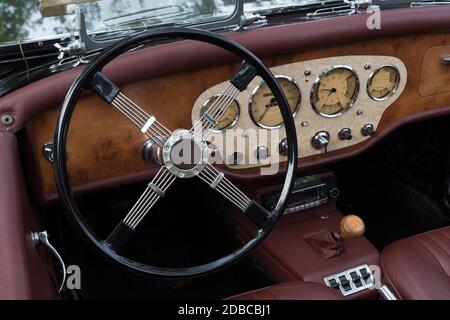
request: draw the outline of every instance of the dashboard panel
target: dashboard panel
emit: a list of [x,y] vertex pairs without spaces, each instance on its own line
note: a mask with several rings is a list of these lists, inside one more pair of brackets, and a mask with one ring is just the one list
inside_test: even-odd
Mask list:
[[[404,90],[407,79],[407,69],[400,59],[390,56],[352,55],[317,59],[281,65],[271,68],[284,90],[293,113],[298,136],[299,158],[333,151],[355,145],[368,139],[375,133],[385,110],[397,100]],[[221,130],[214,130],[212,140],[222,156],[224,164],[233,169],[243,169],[286,161],[286,157],[283,153],[283,139],[286,137],[279,108],[271,93],[259,77],[256,77],[243,92],[230,102],[232,106],[219,123]],[[230,82],[226,81],[205,90],[195,102],[191,115],[192,125],[197,122],[212,99],[216,99],[225,89]],[[329,142],[322,146],[317,138],[321,136]],[[226,141],[231,137],[236,141],[232,144]]]
[[[302,104],[295,117],[301,145],[305,150],[300,149],[299,168],[306,169],[324,165],[353,156],[366,150],[402,125],[428,117],[450,114],[450,91],[427,92],[426,96],[419,91],[419,85],[427,82],[427,86],[438,85],[447,75],[447,67],[440,67],[440,55],[450,55],[450,34],[444,31],[424,34],[392,36],[338,45],[329,44],[325,47],[264,57],[263,61],[278,74],[287,74],[297,79],[301,93]],[[85,192],[151,178],[157,169],[143,161],[139,153],[146,139],[117,112],[94,95],[86,95],[81,98],[74,114],[69,132],[68,149],[68,169],[71,182],[75,189]],[[200,98],[209,89],[229,80],[240,64],[236,61],[221,62],[215,53],[210,57],[216,64],[185,70],[181,69],[151,78],[149,76],[138,78],[135,72],[127,76],[126,82],[119,82],[123,92],[170,129],[187,128],[192,125],[193,106],[200,107]],[[369,138],[357,135],[364,121],[359,121],[354,112],[359,109],[352,107],[340,117],[323,119],[311,108],[309,90],[318,74],[335,64],[348,65],[358,69],[360,90],[354,106],[364,99],[368,104],[384,109],[374,118],[375,134]],[[34,182],[39,201],[47,201],[56,198],[56,192],[52,164],[43,157],[42,147],[52,140],[58,110],[56,102],[45,106],[26,123],[28,148],[27,166]],[[301,111],[325,124],[333,123],[351,115],[355,118],[346,120],[355,124],[355,140],[331,143],[326,153],[310,148],[311,133],[325,127],[311,125],[305,128],[301,126]],[[402,71],[398,88],[394,94],[385,101],[380,103],[368,99],[364,82],[377,67],[390,62]],[[223,170],[231,179],[252,180],[261,178],[259,168],[244,168],[240,170],[224,166]],[[139,51],[123,57],[118,65],[123,74],[135,64],[142,66],[142,59],[132,59]],[[305,62],[322,60],[331,59],[317,67],[307,84],[304,77]],[[353,59],[359,56],[382,57],[379,62],[371,61],[371,71],[363,69],[367,62],[362,59],[356,64]],[[277,71],[277,67],[301,64],[303,68]],[[336,131],[345,124],[327,127],[333,134],[335,140]],[[176,54],[184,43],[177,43],[165,48],[173,48]],[[242,113],[248,112],[247,100],[240,107]],[[152,62],[154,52],[143,53]],[[436,71],[431,75],[426,69],[430,64]],[[442,47],[437,51],[432,49],[431,54],[426,54],[429,48]],[[256,127],[248,116],[246,124]],[[73,78],[62,75],[66,81],[72,82]],[[31,103],[27,101],[19,112]],[[199,60],[197,52],[193,61]],[[265,130],[271,132],[283,130]],[[43,84],[39,84],[38,89],[42,88]],[[61,82],[58,77],[55,81]]]

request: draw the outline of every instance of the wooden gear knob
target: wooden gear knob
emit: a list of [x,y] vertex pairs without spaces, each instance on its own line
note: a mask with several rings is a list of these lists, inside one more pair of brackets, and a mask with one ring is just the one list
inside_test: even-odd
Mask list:
[[364,234],[365,230],[365,224],[361,218],[355,215],[347,215],[341,220],[339,230],[340,228],[340,235],[344,240],[347,239],[355,238],[360,237]]

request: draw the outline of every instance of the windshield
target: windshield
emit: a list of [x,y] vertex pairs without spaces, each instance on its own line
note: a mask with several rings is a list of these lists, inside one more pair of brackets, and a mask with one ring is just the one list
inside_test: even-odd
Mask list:
[[336,0],[244,0],[244,10],[247,12],[252,12],[261,10],[276,9],[295,6],[299,6],[311,4],[315,3],[320,4],[324,4],[327,2],[331,2]]
[[[142,27],[146,28],[163,24],[175,24],[180,25],[195,24],[226,19],[233,15],[236,8],[236,0],[102,0],[79,4],[85,14],[88,33],[97,33]],[[49,38],[68,33],[73,30],[74,14],[61,15],[61,10],[53,8],[47,11],[41,10],[41,2],[44,7],[45,1],[33,0],[2,0],[0,4],[0,19],[2,26],[0,30],[0,43],[14,42]],[[70,11],[69,5],[66,10]]]
[[[185,0],[77,0],[0,0],[0,21],[2,25],[0,29],[0,45],[41,39],[60,38],[74,30],[74,24],[75,14],[64,14],[73,11],[73,4],[66,6],[64,10],[52,7],[41,10],[49,3],[63,2],[68,3],[78,2],[85,15],[88,32],[106,38],[114,36],[114,32],[125,32],[129,31],[133,32],[137,29],[170,24],[179,25],[196,25],[208,22],[220,22],[222,27],[229,26],[226,20],[235,14],[241,1],[244,3],[243,9],[245,13],[260,12],[267,14],[275,11],[279,13],[287,12],[291,9],[310,5],[312,9],[319,7],[343,5],[343,0]],[[389,4],[402,3],[409,6],[409,0],[372,0],[372,3],[385,7]]]

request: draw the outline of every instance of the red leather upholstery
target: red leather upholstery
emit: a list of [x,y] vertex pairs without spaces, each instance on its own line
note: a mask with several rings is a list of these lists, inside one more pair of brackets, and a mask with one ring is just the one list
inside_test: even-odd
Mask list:
[[324,278],[330,275],[356,266],[365,264],[372,265],[379,265],[379,251],[364,237],[344,241],[345,254],[328,259],[316,253],[306,239],[321,233],[327,233],[338,230],[342,215],[333,208],[334,212],[326,212],[327,219],[323,219],[321,215],[315,215],[308,218],[302,219],[302,215],[298,215],[298,221],[296,215],[283,217],[283,221],[271,233],[263,243],[261,249],[265,250],[276,262],[284,267],[285,271],[275,265],[264,262],[264,266],[277,278],[278,282],[284,282],[292,279],[314,282],[322,284]]
[[385,276],[385,281],[400,299],[413,299],[417,300],[432,299],[450,299],[450,227],[441,229],[432,231],[398,241],[388,246],[382,253],[382,266]]
[[0,300],[45,299],[51,299],[57,297],[45,264],[32,244],[30,238],[31,229],[40,230],[29,202],[23,175],[21,171],[20,162],[17,146],[16,136],[10,132],[0,132],[0,147],[2,151],[0,155]]
[[343,297],[336,291],[324,285],[309,282],[293,281],[272,286],[245,293],[228,298],[227,300],[343,300]]

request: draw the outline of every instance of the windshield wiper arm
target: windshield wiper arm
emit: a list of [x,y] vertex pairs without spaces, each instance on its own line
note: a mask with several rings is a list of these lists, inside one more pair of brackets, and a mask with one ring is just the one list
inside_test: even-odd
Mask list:
[[336,16],[347,15],[358,13],[362,13],[379,9],[379,6],[372,5],[372,0],[328,0],[323,1],[319,1],[312,3],[284,6],[251,11],[252,14],[257,14],[266,18],[281,16],[296,15],[304,16],[308,19],[317,19]]
[[302,12],[309,12],[313,10],[317,10],[319,8],[324,8],[333,7],[339,5],[343,5],[345,2],[342,0],[326,0],[324,1],[319,1],[311,3],[293,4],[276,7],[271,7],[263,9],[256,10],[252,10],[251,13],[258,14],[266,16],[270,16],[283,15]]

